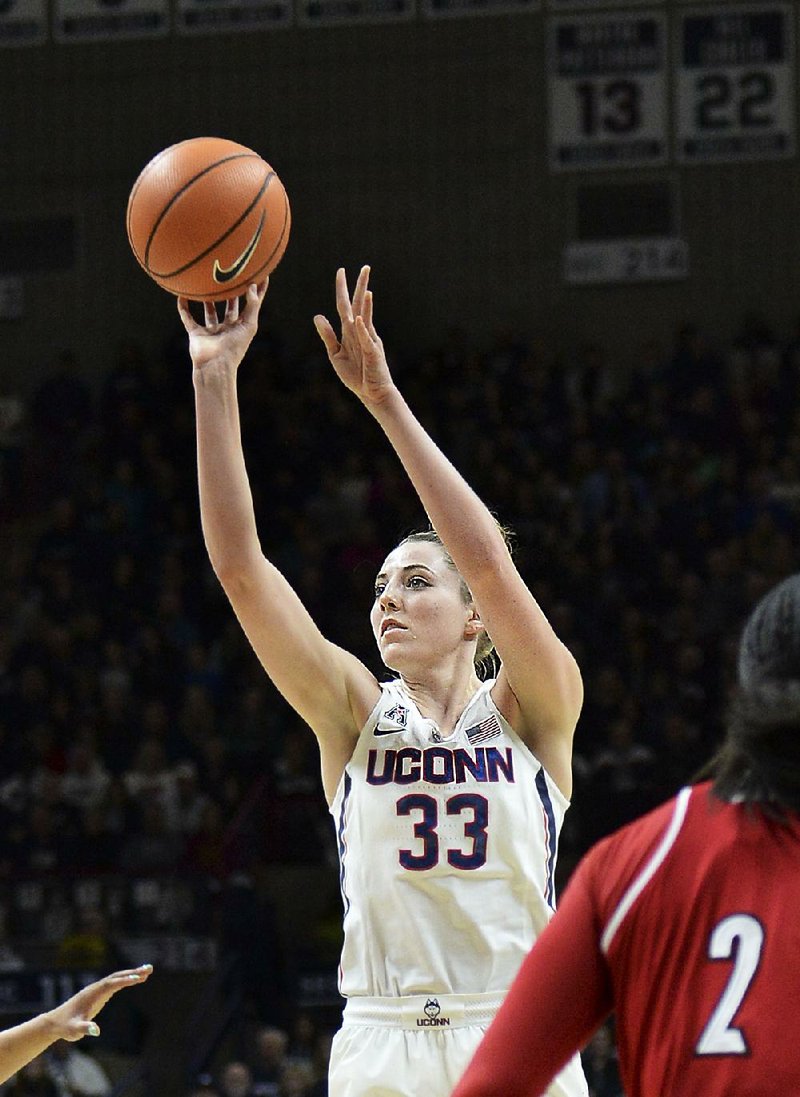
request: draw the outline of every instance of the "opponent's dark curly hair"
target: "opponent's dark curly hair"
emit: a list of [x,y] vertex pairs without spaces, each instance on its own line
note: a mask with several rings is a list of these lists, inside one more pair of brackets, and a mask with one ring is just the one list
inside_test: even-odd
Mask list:
[[729,709],[725,738],[722,745],[699,776],[712,778],[714,792],[723,800],[742,800],[758,806],[772,817],[785,818],[787,812],[800,813],[800,578],[800,574],[785,579],[765,595],[750,615],[740,641],[738,668],[739,684]]

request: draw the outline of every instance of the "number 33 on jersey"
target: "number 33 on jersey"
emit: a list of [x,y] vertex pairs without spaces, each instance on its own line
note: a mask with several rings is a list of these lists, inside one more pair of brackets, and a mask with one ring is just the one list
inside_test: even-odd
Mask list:
[[[558,836],[568,803],[552,780],[493,705],[490,682],[485,682],[468,703],[451,735],[444,740],[433,723],[423,717],[399,681],[383,684],[381,699],[362,732],[331,807],[339,846],[345,929],[341,989],[345,995],[392,996],[436,992],[469,993],[476,985],[488,992],[506,990],[534,939],[549,921],[554,907],[554,876]],[[534,881],[518,899],[522,916],[507,924],[509,890],[519,880]]]

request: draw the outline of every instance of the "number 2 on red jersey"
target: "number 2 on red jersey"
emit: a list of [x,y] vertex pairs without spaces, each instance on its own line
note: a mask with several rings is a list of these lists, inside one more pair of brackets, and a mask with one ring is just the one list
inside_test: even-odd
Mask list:
[[725,917],[714,928],[709,938],[708,953],[709,960],[733,960],[733,967],[724,989],[696,1045],[696,1053],[703,1056],[746,1055],[750,1050],[742,1030],[732,1023],[748,991],[759,966],[764,944],[764,931],[760,922],[752,915],[739,913]]

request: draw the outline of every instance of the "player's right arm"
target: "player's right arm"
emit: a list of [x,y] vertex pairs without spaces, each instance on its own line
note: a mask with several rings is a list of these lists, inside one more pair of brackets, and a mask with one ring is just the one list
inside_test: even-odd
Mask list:
[[209,559],[259,660],[282,695],[317,734],[323,753],[323,775],[329,796],[380,691],[375,678],[360,661],[325,638],[286,579],[263,554],[257,532],[253,503],[242,447],[237,394],[237,370],[256,331],[259,311],[267,287],[250,287],[240,315],[237,301],[229,303],[222,321],[218,319],[213,305],[205,306],[205,324],[193,320],[187,301],[179,300],[179,313],[189,335],[195,394],[199,491],[202,526]]

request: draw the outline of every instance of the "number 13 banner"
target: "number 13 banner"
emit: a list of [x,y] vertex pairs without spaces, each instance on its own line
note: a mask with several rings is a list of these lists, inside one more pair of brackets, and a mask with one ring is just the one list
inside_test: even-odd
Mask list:
[[795,154],[793,6],[787,2],[746,7],[732,5],[728,8],[692,9],[681,13],[677,28],[675,88],[677,159],[683,163],[699,163],[786,158]]
[[550,166],[554,171],[621,168],[664,164],[668,150],[666,17],[656,12],[619,12],[551,19],[548,24],[548,72],[550,144]]

